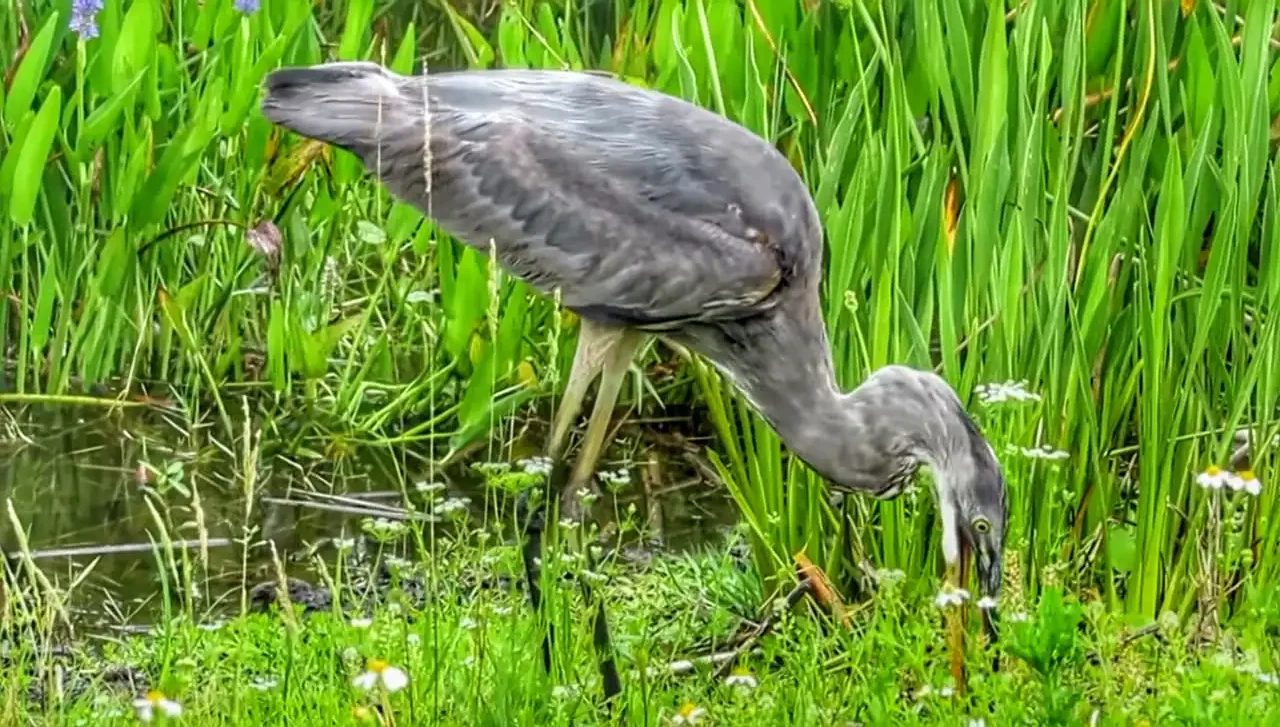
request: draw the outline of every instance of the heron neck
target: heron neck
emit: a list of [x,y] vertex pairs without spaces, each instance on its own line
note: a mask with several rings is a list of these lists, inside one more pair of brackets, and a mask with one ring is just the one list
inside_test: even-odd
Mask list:
[[869,430],[876,419],[838,386],[825,327],[816,304],[777,308],[772,314],[699,332],[692,344],[717,365],[764,418],[793,453],[840,489],[879,493],[891,485],[901,468],[901,460],[876,447],[876,433]]

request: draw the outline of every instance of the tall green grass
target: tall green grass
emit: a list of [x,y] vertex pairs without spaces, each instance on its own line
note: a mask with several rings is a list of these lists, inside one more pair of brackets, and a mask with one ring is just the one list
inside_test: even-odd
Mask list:
[[[1280,571],[1280,499],[1273,481],[1280,378],[1277,320],[1280,191],[1272,136],[1280,101],[1274,2],[1088,2],[641,0],[631,4],[503,2],[492,15],[477,8],[350,0],[314,12],[304,3],[268,0],[246,15],[230,0],[105,0],[98,38],[83,42],[67,30],[71,2],[6,0],[0,19],[0,57],[17,57],[0,102],[0,273],[10,304],[0,308],[8,390],[55,395],[105,382],[177,393],[186,406],[233,432],[226,396],[255,391],[265,409],[297,415],[279,426],[285,445],[335,456],[351,446],[399,446],[429,457],[508,437],[507,417],[552,394],[571,353],[572,322],[478,253],[447,238],[362,176],[354,157],[281,136],[255,110],[260,79],[272,67],[342,58],[373,58],[405,73],[466,65],[601,68],[716,109],[777,143],[809,182],[827,228],[825,307],[839,378],[847,388],[890,361],[936,369],[956,386],[998,445],[1011,481],[1013,584],[1035,591],[1052,572],[1145,620],[1167,609],[1186,616],[1206,595],[1228,614],[1245,592],[1276,588]],[[686,383],[661,392],[666,399],[695,396],[719,435],[712,457],[751,527],[756,563],[766,577],[788,573],[799,550],[846,583],[863,561],[919,576],[939,568],[934,508],[927,492],[833,512],[819,483],[709,367],[691,361]],[[1237,428],[1255,430],[1251,458],[1263,495],[1209,495],[1193,479],[1207,464],[1224,464]],[[1021,379],[1041,398],[1015,406],[982,407],[973,395],[977,384]],[[262,256],[246,243],[246,232],[268,218],[281,230],[278,256]],[[1234,514],[1225,533],[1205,527],[1225,496]],[[1042,443],[1070,453],[1054,462],[1018,454]],[[1201,553],[1223,552],[1207,577]]]

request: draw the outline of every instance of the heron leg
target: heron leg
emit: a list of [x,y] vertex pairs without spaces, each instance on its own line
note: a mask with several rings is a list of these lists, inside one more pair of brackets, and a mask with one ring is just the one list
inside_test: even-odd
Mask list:
[[[587,389],[604,368],[610,354],[622,338],[622,330],[582,319],[575,356],[546,447],[546,451],[552,466],[541,501],[531,506],[529,490],[522,492],[517,501],[517,520],[524,524],[523,562],[531,606],[536,613],[541,613],[542,598],[539,563],[542,549],[542,536],[545,529],[547,507],[553,494],[558,494],[562,488],[557,484],[565,481],[567,468],[563,455],[572,425],[581,412]],[[543,667],[550,673],[551,668],[554,627],[548,623],[548,631],[543,641]]]
[[[571,497],[574,489],[588,481],[594,471],[603,447],[619,392],[631,362],[646,339],[645,334],[624,329],[605,361],[600,384],[586,434],[568,486],[562,493],[562,497]],[[613,652],[603,599],[597,601],[593,622],[593,643],[597,652],[605,699],[609,700],[621,692],[621,682]],[[590,586],[585,579],[579,579],[585,601],[589,604],[594,600]],[[592,566],[588,550],[588,567]]]

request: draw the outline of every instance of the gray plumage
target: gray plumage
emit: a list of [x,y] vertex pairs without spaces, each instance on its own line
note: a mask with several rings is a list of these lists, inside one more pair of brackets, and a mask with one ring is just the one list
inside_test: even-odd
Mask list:
[[[949,565],[973,548],[984,594],[998,594],[1007,510],[1004,479],[994,454],[950,386],[933,373],[895,365],[879,369],[850,394],[838,390],[818,299],[822,260],[822,225],[808,190],[786,159],[766,141],[735,123],[679,99],[591,73],[525,70],[469,71],[405,78],[368,63],[339,63],[272,72],[262,111],[276,124],[354,152],[396,196],[415,205],[456,238],[487,252],[491,246],[502,266],[545,293],[559,292],[564,305],[603,330],[656,336],[687,347],[711,361],[737,386],[796,454],[839,489],[884,498],[897,496],[921,463],[932,467],[943,523],[942,548]],[[588,369],[595,359],[579,351]]]

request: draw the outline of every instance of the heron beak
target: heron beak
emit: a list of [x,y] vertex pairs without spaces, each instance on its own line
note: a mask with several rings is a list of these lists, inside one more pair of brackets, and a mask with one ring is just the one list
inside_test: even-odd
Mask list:
[[[981,594],[984,598],[997,599],[1002,585],[1002,563],[997,551],[986,542],[980,542],[974,550],[974,560]],[[991,608],[981,608],[983,628],[989,644],[994,644],[998,639],[998,621],[996,610],[993,605]]]

